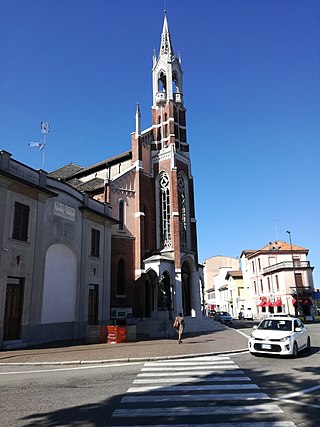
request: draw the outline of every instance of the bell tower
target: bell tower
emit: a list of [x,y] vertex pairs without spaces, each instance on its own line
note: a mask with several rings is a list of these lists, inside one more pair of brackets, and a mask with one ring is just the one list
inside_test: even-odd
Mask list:
[[[136,218],[136,229],[145,230],[145,234],[153,241],[147,253],[142,247],[141,254],[146,253],[140,269],[146,272],[146,289],[150,289],[150,283],[154,284],[146,298],[148,308],[153,307],[154,296],[150,297],[155,288],[158,292],[158,308],[157,317],[166,316],[166,309],[170,316],[181,311],[187,316],[197,316],[200,312],[200,294],[196,227],[193,178],[191,171],[191,163],[186,134],[186,111],[183,100],[183,74],[180,54],[175,55],[171,41],[166,12],[164,16],[159,53],[153,52],[152,75],[152,126],[144,131],[140,132],[140,112],[136,111],[136,131],[134,135],[134,144],[136,153],[133,157],[139,168],[137,180],[140,184],[139,192],[141,199],[135,210],[140,216]],[[148,239],[143,239],[142,246],[148,243]]]
[[183,89],[181,61],[180,52],[177,57],[174,53],[169,32],[166,12],[164,12],[164,19],[160,45],[159,56],[154,51],[153,58],[152,78],[153,86],[153,103],[152,107],[153,113],[153,124],[155,141],[157,141],[157,149],[162,149],[173,143],[178,150],[189,151],[186,142],[186,134],[185,109],[183,103]]

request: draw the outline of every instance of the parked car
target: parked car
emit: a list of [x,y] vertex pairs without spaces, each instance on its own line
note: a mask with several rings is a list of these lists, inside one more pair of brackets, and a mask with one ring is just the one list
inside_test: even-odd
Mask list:
[[249,320],[253,320],[253,313],[251,309],[249,308],[245,310],[243,310],[243,319]]
[[311,346],[311,340],[307,329],[300,319],[287,316],[280,317],[270,317],[262,320],[258,326],[254,326],[254,330],[250,336],[248,343],[248,348],[250,353],[255,355],[260,354],[267,354],[292,355],[293,357],[297,357],[299,351],[305,349],[310,350]]
[[215,320],[216,320],[221,323],[226,325],[231,324],[233,319],[231,315],[228,312],[224,311],[220,311],[222,312],[217,312],[215,316]]
[[289,314],[283,313],[270,313],[265,317],[268,318],[273,318],[288,317],[290,318],[291,316]]

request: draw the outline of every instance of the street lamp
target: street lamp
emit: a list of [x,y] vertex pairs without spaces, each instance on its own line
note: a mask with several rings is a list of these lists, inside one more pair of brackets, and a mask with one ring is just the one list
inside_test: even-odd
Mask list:
[[297,304],[297,311],[299,317],[300,311],[300,306],[298,290],[296,278],[295,265],[293,254],[293,251],[291,237],[291,233],[290,231],[286,231],[286,232],[289,236],[289,240],[290,244],[291,252],[293,266],[294,280],[296,292]]

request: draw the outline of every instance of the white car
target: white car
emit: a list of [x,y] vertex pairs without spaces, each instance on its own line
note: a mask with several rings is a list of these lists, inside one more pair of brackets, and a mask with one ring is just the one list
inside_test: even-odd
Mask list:
[[310,350],[311,346],[311,340],[307,329],[301,321],[302,320],[292,317],[284,316],[282,317],[273,317],[262,320],[258,326],[254,326],[254,330],[250,336],[248,343],[248,348],[250,353],[255,355],[260,354],[291,355],[296,358],[299,351],[305,349]]

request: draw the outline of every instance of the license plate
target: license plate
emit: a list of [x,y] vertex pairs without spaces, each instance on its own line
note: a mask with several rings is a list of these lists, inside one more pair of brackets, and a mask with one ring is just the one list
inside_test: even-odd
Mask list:
[[272,347],[271,344],[262,344],[261,347],[262,349],[271,350]]

